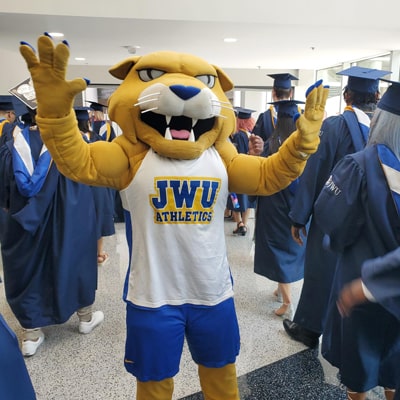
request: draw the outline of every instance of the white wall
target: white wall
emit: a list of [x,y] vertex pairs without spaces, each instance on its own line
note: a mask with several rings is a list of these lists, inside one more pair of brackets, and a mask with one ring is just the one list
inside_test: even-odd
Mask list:
[[[298,81],[294,81],[294,85],[299,85],[299,87],[308,87],[313,81],[314,71],[307,71],[289,70],[289,71],[258,69],[226,69],[224,70],[234,83],[235,86],[256,87],[263,87],[272,86],[273,80],[267,74],[282,72],[289,72],[301,79]],[[18,53],[4,51],[2,55],[3,62],[0,63],[0,75],[2,78],[0,81],[0,94],[6,94],[10,88],[29,77],[29,73],[24,60]],[[83,77],[88,79],[94,84],[118,84],[121,82],[109,74],[108,69],[112,66],[87,66],[69,65],[67,72],[67,78],[72,79],[78,77]]]
[[9,94],[8,90],[26,79],[30,76],[29,72],[23,59],[18,53],[12,52],[2,49],[0,67],[0,95]]

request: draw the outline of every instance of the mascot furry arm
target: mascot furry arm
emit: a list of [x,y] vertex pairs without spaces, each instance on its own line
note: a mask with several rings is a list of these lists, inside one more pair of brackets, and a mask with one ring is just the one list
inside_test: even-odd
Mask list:
[[192,55],[170,52],[158,52],[143,56],[131,57],[110,69],[110,74],[124,81],[109,99],[109,111],[111,119],[117,122],[124,133],[111,143],[99,141],[88,145],[81,139],[72,105],[75,96],[86,88],[85,79],[65,80],[69,51],[67,43],[63,42],[55,46],[51,38],[43,34],[38,40],[38,58],[30,44],[21,42],[20,51],[27,63],[34,85],[38,102],[37,121],[44,141],[61,172],[71,179],[85,183],[122,189],[128,186],[150,148],[160,155],[173,159],[194,159],[214,145],[227,168],[230,191],[242,193],[267,195],[281,190],[302,173],[307,157],[316,151],[319,143],[319,132],[323,117],[328,90],[319,82],[308,89],[304,114],[297,119],[297,130],[288,138],[275,155],[265,158],[238,154],[227,138],[235,129],[235,118],[233,110],[224,93],[234,86],[222,70]]

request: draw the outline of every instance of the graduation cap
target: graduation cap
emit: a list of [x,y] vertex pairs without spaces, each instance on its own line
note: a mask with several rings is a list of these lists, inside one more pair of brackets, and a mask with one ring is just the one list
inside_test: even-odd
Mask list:
[[241,107],[235,107],[236,114],[238,118],[243,119],[247,119],[251,118],[251,114],[256,111],[255,110],[243,108]]
[[378,102],[377,107],[381,109],[400,116],[400,82],[397,82],[384,79],[380,79],[382,80],[391,83],[391,84]]
[[0,110],[3,111],[12,111],[14,110],[14,106],[12,100],[13,96],[9,95],[1,95],[0,98]]
[[356,92],[367,93],[376,93],[379,88],[379,79],[386,75],[391,73],[391,71],[387,71],[356,66],[354,66],[337,73],[339,75],[348,76],[348,80],[347,87],[351,90]]
[[289,117],[293,118],[295,115],[299,113],[299,110],[298,105],[301,104],[305,104],[305,102],[304,101],[292,100],[280,100],[282,101],[278,101],[270,103],[276,107],[278,115],[278,119],[280,117]]
[[88,101],[86,102],[90,103],[90,106],[89,106],[91,110],[96,111],[103,111],[104,108],[108,106],[101,104],[97,102]]
[[13,106],[12,111],[13,109],[18,117],[19,117],[25,114],[29,114],[29,110],[25,103],[22,102],[18,97],[14,96],[12,96],[12,102]]
[[76,107],[74,108],[77,120],[89,120],[89,115],[88,111],[91,109],[88,107]]
[[291,80],[298,80],[298,78],[289,73],[279,73],[277,74],[270,74],[266,75],[269,76],[274,79],[274,82],[273,87],[278,88],[286,89],[290,89],[292,86]]

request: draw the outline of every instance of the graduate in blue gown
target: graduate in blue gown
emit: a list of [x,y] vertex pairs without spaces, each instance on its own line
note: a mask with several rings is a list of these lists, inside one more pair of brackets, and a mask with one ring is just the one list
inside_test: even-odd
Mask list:
[[[379,303],[400,321],[400,247],[395,250],[388,253],[384,256],[368,260],[363,263],[361,271],[361,278],[356,279],[345,285],[340,294],[337,303],[340,314],[344,317],[349,316],[354,306],[370,301]],[[396,393],[395,399],[400,399],[400,373],[397,378]]]
[[2,95],[0,98],[0,145],[1,145],[10,138],[11,133],[15,125],[16,121],[16,116],[15,107],[12,100],[13,96],[7,95]]
[[13,138],[0,148],[0,206],[7,210],[4,235],[1,248],[3,264],[6,299],[18,321],[24,329],[22,340],[22,353],[26,356],[33,355],[44,340],[44,334],[41,328],[45,326],[64,323],[77,311],[79,319],[79,332],[88,333],[104,319],[102,311],[91,312],[97,287],[96,238],[96,218],[94,209],[86,206],[93,203],[93,195],[89,186],[73,182],[59,173],[42,141],[36,126],[30,120],[22,130],[17,126],[13,132]]
[[[12,96],[8,96],[0,96],[0,146],[6,142],[10,137],[15,124],[16,116],[13,103],[12,102]],[[3,229],[5,222],[6,218],[5,211],[0,208],[0,244],[3,236]],[[0,281],[1,283],[1,276]]]
[[[379,78],[387,74],[388,72],[368,68],[352,67],[338,73],[349,77],[343,95],[347,105],[342,115],[332,116],[325,119],[321,128],[320,144],[316,153],[310,157],[303,173],[300,177],[296,195],[289,215],[292,221],[292,232],[299,245],[306,246],[304,270],[304,280],[300,297],[293,320],[285,319],[283,323],[286,331],[293,339],[300,341],[311,348],[317,345],[325,323],[329,298],[337,257],[335,253],[322,246],[323,233],[312,218],[314,210],[314,203],[328,178],[334,166],[346,155],[362,149],[365,145],[367,140],[370,122],[378,100]],[[301,234],[307,235],[307,244],[302,243]],[[309,223],[308,232],[305,226]]]
[[315,204],[314,218],[326,236],[326,243],[338,256],[325,329],[323,333],[322,354],[333,365],[339,369],[342,383],[347,387],[349,399],[365,399],[367,391],[379,385],[387,389],[386,398],[391,399],[400,371],[400,321],[384,307],[377,303],[367,303],[356,306],[348,317],[342,318],[336,304],[339,294],[345,285],[362,276],[361,267],[366,260],[381,257],[398,248],[400,244],[399,230],[400,224],[400,196],[397,191],[400,174],[400,84],[393,83],[382,97],[371,123],[371,131],[368,146],[360,152],[347,156],[337,164]]
[[[279,73],[277,74],[268,74],[268,76],[274,79],[272,91],[272,102],[287,100],[291,100],[293,93],[291,80],[298,80],[298,78],[289,73]],[[269,108],[265,112],[260,114],[252,131],[253,134],[260,136],[265,143],[269,138],[275,129],[277,118],[277,111],[272,103]]]
[[[94,201],[86,206],[93,207],[96,213],[97,227],[97,262],[99,266],[105,265],[109,260],[109,256],[103,247],[103,238],[106,236],[111,236],[115,234],[114,216],[115,200],[115,190],[110,188],[91,186],[93,194]],[[78,123],[83,139],[88,143],[104,140],[101,136],[90,129],[88,107],[76,107],[75,112]]]
[[[107,120],[104,111],[107,106],[93,101],[89,101],[91,113],[90,117],[91,123],[91,129],[95,134],[99,136],[101,140],[108,141],[112,141],[116,136],[114,129],[110,121]],[[119,192],[114,190],[114,198],[115,202],[114,213],[114,222],[125,222],[124,213]]]
[[[303,279],[304,269],[304,253],[305,247],[298,246],[291,236],[291,221],[288,215],[295,195],[298,182],[296,180],[287,188],[271,196],[258,196],[257,201],[255,227],[255,241],[254,272],[278,283],[276,294],[280,293],[283,304],[274,313],[279,316],[291,314],[291,304],[290,283]],[[267,142],[267,149],[266,156],[274,154],[280,146],[295,129],[294,117],[298,114],[298,104],[303,102],[292,100],[285,100],[272,103],[278,110],[278,117],[275,130]]]
[[91,131],[100,137],[100,140],[108,141],[110,142],[116,137],[115,132],[112,126],[111,122],[107,121],[105,117],[104,110],[105,106],[97,102],[91,101],[89,107],[91,111],[90,119],[91,121]]
[[[236,132],[232,135],[231,140],[240,154],[248,154],[249,150],[249,141],[250,133],[254,125],[254,119],[252,118],[252,114],[255,110],[248,109],[241,107],[235,107],[237,126]],[[228,197],[227,208],[231,210],[233,219],[236,223],[236,228],[233,232],[233,234],[244,236],[247,234],[248,219],[252,208],[255,208],[255,201],[251,201],[247,194],[236,193],[232,195],[236,196],[238,204],[235,206],[232,201],[232,196]]]

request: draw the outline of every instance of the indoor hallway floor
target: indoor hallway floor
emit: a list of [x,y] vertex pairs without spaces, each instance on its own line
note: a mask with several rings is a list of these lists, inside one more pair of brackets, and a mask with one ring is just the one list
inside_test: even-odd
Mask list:
[[[225,220],[225,232],[230,263],[234,280],[235,300],[241,333],[241,350],[236,362],[241,400],[300,400],[304,399],[325,400],[341,400],[346,398],[343,388],[338,384],[337,373],[320,355],[318,349],[309,349],[288,337],[282,326],[282,317],[275,316],[273,311],[280,306],[273,294],[276,284],[253,273],[252,260],[254,219],[250,219],[247,236],[236,236],[232,234],[235,224],[229,220]],[[99,268],[98,289],[94,308],[104,311],[105,322],[88,335],[78,334],[78,318],[74,314],[66,324],[44,328],[46,339],[35,355],[26,359],[26,364],[39,400],[134,400],[135,379],[125,371],[123,363],[125,335],[125,306],[122,300],[122,291],[128,260],[128,256],[123,223],[117,223],[115,236],[105,238],[105,249],[110,255],[109,263]],[[196,368],[185,345],[179,372],[175,379],[174,399],[197,400],[202,398]],[[4,284],[0,282],[0,311],[13,330],[20,336],[21,329],[5,301]],[[301,289],[302,281],[293,284],[293,299],[295,306]],[[369,394],[368,400],[384,399],[379,389]]]

